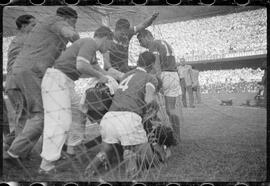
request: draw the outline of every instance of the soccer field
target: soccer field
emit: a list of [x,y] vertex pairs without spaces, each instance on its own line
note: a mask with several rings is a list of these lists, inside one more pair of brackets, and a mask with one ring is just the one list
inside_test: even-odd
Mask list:
[[[165,181],[169,182],[176,181],[186,182],[197,181],[264,181],[266,177],[266,109],[239,106],[247,99],[252,99],[253,94],[245,93],[247,94],[230,94],[202,95],[203,103],[195,108],[187,108],[183,109],[184,122],[181,125],[181,142],[177,149],[173,149],[173,155],[159,171],[155,170],[151,171],[156,175],[145,178],[148,181],[157,181],[161,182]],[[83,172],[89,161],[97,152],[99,147],[95,147],[77,158],[59,161],[57,174],[50,177],[44,177],[37,174],[40,160],[36,151],[31,154],[31,160],[24,161],[25,169],[20,169],[11,168],[9,165],[4,165],[4,173],[3,180],[34,181],[42,180],[59,181],[88,181],[90,180],[83,176]],[[218,100],[228,98],[233,99],[233,106],[220,106]],[[124,181],[117,177],[110,175],[102,177],[108,181]],[[90,133],[96,133],[98,128],[94,127],[88,129]],[[90,181],[98,181],[97,177]]]

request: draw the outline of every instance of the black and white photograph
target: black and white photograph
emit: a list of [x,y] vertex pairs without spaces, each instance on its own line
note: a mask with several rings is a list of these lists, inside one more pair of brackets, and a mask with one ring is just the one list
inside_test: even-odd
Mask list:
[[267,175],[267,20],[267,8],[262,6],[78,6],[4,6],[3,11],[2,31],[3,117],[3,147],[2,151],[3,165],[1,181],[28,182],[46,181],[75,182],[250,182],[265,182]]

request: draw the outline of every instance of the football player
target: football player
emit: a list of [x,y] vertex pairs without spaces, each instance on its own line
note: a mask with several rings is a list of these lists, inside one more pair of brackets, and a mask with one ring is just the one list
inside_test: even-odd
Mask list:
[[131,70],[129,66],[128,65],[128,58],[129,44],[132,37],[141,30],[146,28],[152,24],[153,22],[157,17],[159,13],[154,13],[151,17],[145,20],[144,22],[133,27],[130,26],[130,22],[126,19],[120,19],[116,22],[114,36],[114,42],[108,53],[105,54],[103,58],[104,60],[104,68],[114,75],[114,79],[115,78],[119,80],[123,74]]
[[102,119],[100,125],[100,130],[102,138],[102,147],[100,151],[96,156],[92,162],[90,162],[85,171],[86,174],[91,174],[97,171],[100,165],[109,160],[110,154],[114,149],[114,144],[120,144],[123,148],[123,157],[126,164],[126,171],[129,176],[133,176],[137,171],[138,168],[136,162],[136,150],[139,146],[147,143],[148,139],[142,123],[142,120],[146,106],[150,104],[155,105],[155,95],[158,85],[158,81],[155,76],[148,73],[153,70],[152,69],[155,62],[155,56],[151,53],[147,51],[139,55],[137,68],[125,74],[113,98],[112,105]]
[[154,53],[156,57],[155,66],[153,73],[155,73],[162,81],[162,89],[165,100],[166,110],[173,128],[179,140],[180,140],[180,121],[182,118],[181,102],[180,101],[181,89],[180,85],[179,78],[177,71],[175,58],[172,47],[165,41],[161,40],[155,40],[151,32],[145,29],[138,33],[137,37],[141,46],[148,49],[149,51]]
[[[60,158],[62,148],[67,138],[67,134],[69,131],[71,125],[80,125],[81,123],[80,118],[82,114],[79,109],[80,103],[80,96],[77,95],[74,88],[76,83],[73,83],[81,77],[95,77],[102,83],[106,83],[108,80],[103,71],[98,65],[96,58],[96,52],[99,51],[104,54],[111,45],[113,34],[111,30],[107,27],[102,26],[95,31],[93,39],[87,38],[80,39],[75,42],[62,53],[55,63],[54,68],[48,68],[42,81],[42,96],[45,113],[44,120],[43,143],[41,156],[42,160],[40,167],[40,173],[49,173],[53,170],[55,170],[55,166],[53,162]],[[81,143],[81,137],[71,133],[68,140],[68,146],[75,146],[79,143]],[[78,138],[79,140],[74,140],[71,138]]]

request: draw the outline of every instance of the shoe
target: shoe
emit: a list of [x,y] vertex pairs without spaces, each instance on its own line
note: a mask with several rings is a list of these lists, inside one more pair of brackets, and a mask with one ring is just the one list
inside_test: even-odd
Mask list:
[[21,167],[21,162],[19,158],[15,158],[11,156],[5,151],[3,153],[3,158],[4,162],[5,162],[9,164],[17,167]]
[[45,170],[41,168],[39,168],[38,173],[41,175],[48,175],[46,176],[51,175],[55,175],[56,173],[56,168],[55,167],[49,170]]
[[164,162],[166,158],[166,154],[163,147],[158,144],[154,144],[156,145],[152,145],[154,151],[158,156],[161,161]]

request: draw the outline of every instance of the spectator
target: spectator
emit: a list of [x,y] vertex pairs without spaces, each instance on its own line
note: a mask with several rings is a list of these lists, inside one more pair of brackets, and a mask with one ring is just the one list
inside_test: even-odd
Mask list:
[[201,102],[201,95],[199,81],[199,72],[196,68],[192,66],[192,72],[191,70],[192,78],[192,91],[195,92],[197,101],[198,104],[202,103]]
[[180,58],[179,61],[178,67],[177,67],[180,79],[180,83],[182,91],[182,100],[184,107],[187,107],[186,92],[188,92],[189,100],[189,106],[192,108],[194,108],[194,98],[192,90],[192,70],[190,65],[186,65],[185,60],[184,58]]

